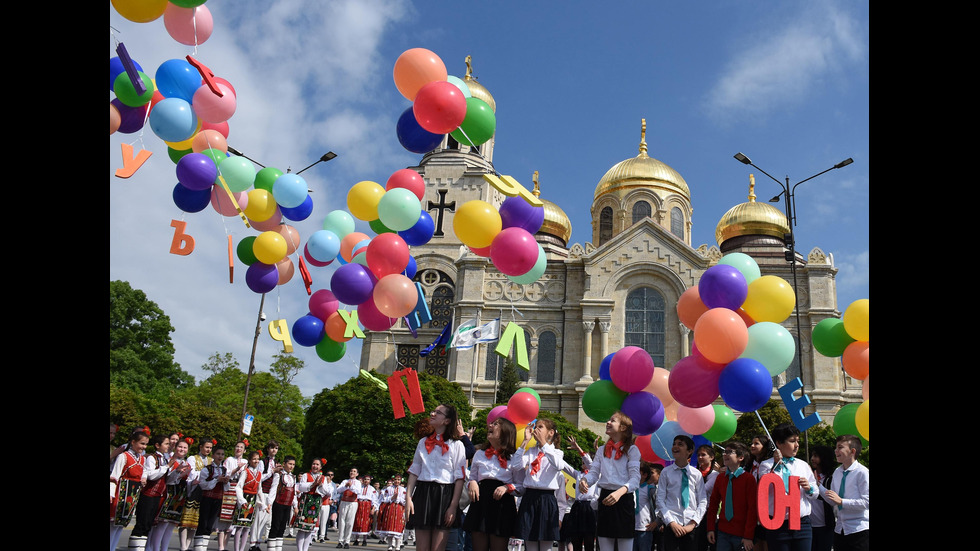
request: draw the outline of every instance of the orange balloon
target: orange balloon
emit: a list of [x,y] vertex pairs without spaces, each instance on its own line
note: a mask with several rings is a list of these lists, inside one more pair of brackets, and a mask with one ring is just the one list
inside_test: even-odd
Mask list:
[[701,301],[699,294],[698,286],[695,285],[684,291],[678,300],[677,309],[680,321],[689,329],[693,329],[699,317],[703,314],[708,311],[708,307]]
[[744,322],[738,314],[726,308],[713,308],[704,313],[697,321],[694,332],[694,342],[701,354],[710,361],[721,364],[726,364],[737,358],[745,349],[748,343],[748,331]]
[[389,274],[377,281],[373,293],[373,299],[378,310],[382,314],[391,318],[403,318],[413,312],[417,304],[418,294],[413,281],[401,274]]
[[653,376],[644,391],[648,392],[660,399],[664,407],[675,402],[669,391],[668,382],[670,372],[663,368],[655,367]]
[[869,374],[869,342],[855,341],[848,345],[845,349],[842,355],[842,364],[845,371],[849,376],[859,380],[864,380]]
[[433,81],[446,81],[448,77],[448,72],[444,63],[434,52],[423,48],[414,48],[405,51],[399,56],[394,65],[393,76],[396,87],[402,95],[410,101],[414,100],[420,88]]
[[282,224],[274,230],[281,234],[284,238],[287,244],[287,255],[293,254],[301,243],[301,239],[298,231],[294,227],[284,224]]
[[756,323],[751,317],[748,313],[746,313],[744,309],[740,308],[736,311],[745,323],[746,327],[750,327]]
[[670,404],[665,406],[665,421],[677,421],[678,411],[681,406],[682,405],[675,401]]
[[353,248],[362,241],[370,238],[366,234],[359,232],[352,232],[341,238],[340,253],[341,257],[347,262],[352,262]]
[[191,145],[192,152],[199,153],[208,149],[216,149],[222,151],[222,153],[227,153],[228,145],[225,137],[218,130],[210,129],[204,129],[197,133],[192,140]]
[[336,342],[345,342],[353,338],[353,334],[349,337],[344,337],[347,324],[338,312],[333,312],[327,319],[325,323],[325,331],[330,338]]
[[121,124],[121,115],[117,107],[110,102],[110,135],[117,131]]
[[277,285],[282,285],[290,281],[293,276],[295,271],[295,267],[291,259],[287,256],[277,263],[276,264],[279,276]]

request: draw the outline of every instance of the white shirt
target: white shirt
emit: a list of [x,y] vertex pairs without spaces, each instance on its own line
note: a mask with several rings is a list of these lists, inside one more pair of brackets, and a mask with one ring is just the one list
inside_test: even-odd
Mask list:
[[648,526],[652,521],[655,504],[656,495],[656,485],[650,484],[641,484],[636,491],[636,503],[635,524],[634,529],[637,531],[646,531]]
[[[795,457],[793,462],[786,462],[784,457],[784,461],[781,464],[789,467],[789,476],[796,476],[802,478],[806,478],[809,482],[812,494],[808,494],[800,487],[800,509],[799,514],[801,518],[811,515],[811,501],[819,497],[818,485],[811,469],[806,461]],[[759,476],[760,480],[764,475],[773,472],[774,457],[762,462],[759,469]],[[768,499],[769,515],[771,519],[774,515],[774,497],[769,495]],[[784,520],[789,518],[790,509],[786,509]],[[781,467],[779,472],[774,473],[782,476]]]
[[[512,460],[520,464],[524,472],[523,485],[525,489],[554,490],[558,489],[559,485],[557,476],[564,478],[560,473],[567,466],[563,459],[563,452],[549,443],[542,446],[535,446],[527,450],[520,447]],[[536,474],[531,474],[531,467],[539,453],[543,453],[540,463],[541,467]]]
[[458,440],[449,440],[445,442],[449,447],[445,454],[439,445],[433,447],[431,453],[426,451],[425,442],[426,438],[422,438],[418,442],[412,465],[408,469],[409,473],[416,475],[418,481],[448,484],[466,477],[466,459],[464,445]]
[[359,480],[355,478],[348,479],[336,485],[334,492],[334,501],[342,501],[344,493],[349,490],[355,493],[359,493],[361,489],[361,484]]
[[[673,521],[683,526],[692,521],[699,523],[706,512],[708,500],[705,491],[703,478],[698,470],[690,466],[681,467],[675,464],[663,469],[657,486],[656,497],[656,512],[668,526]],[[681,503],[682,477],[687,477],[688,483],[689,500],[686,509]]]
[[584,471],[579,471],[569,466],[563,471],[571,475],[575,480],[575,501],[593,501],[597,499],[598,495],[598,486],[590,485],[587,492],[582,493],[579,488],[579,484],[587,475],[590,470],[593,463],[592,457],[582,452],[582,461]]
[[233,456],[225,459],[224,464],[223,465],[229,478],[229,479],[225,484],[225,490],[232,490],[232,480],[237,481],[242,473],[248,466],[248,461],[245,457],[237,458]]
[[638,446],[632,445],[623,453],[619,459],[615,459],[615,451],[611,457],[605,457],[604,451],[605,446],[599,448],[588,473],[585,478],[586,483],[591,487],[598,481],[598,487],[614,491],[625,485],[628,492],[634,492],[640,485],[640,467],[641,455]]
[[523,465],[516,457],[516,452],[505,462],[506,466],[501,468],[498,455],[486,456],[486,450],[476,450],[471,462],[469,481],[479,482],[485,479],[497,480],[505,484],[513,484],[516,490],[522,485]]
[[[869,529],[869,469],[856,461],[846,470],[847,474],[842,493],[841,491],[841,482],[844,478],[844,470],[842,465],[835,470],[829,488],[843,498],[841,508],[831,502],[836,517],[835,532],[848,535]],[[822,490],[821,495],[826,491]]]

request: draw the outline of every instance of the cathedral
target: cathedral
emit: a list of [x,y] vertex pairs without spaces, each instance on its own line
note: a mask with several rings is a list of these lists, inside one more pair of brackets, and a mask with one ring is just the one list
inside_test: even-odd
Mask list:
[[[525,332],[530,370],[517,369],[522,379],[541,396],[541,408],[559,413],[576,425],[603,434],[602,424],[587,418],[580,405],[583,392],[599,375],[601,360],[625,346],[638,346],[649,352],[656,366],[669,369],[691,352],[694,333],[680,323],[676,309],[678,298],[726,253],[741,252],[754,257],[763,275],[776,275],[793,284],[792,267],[785,257],[785,236],[790,230],[785,214],[766,202],[757,202],[751,183],[746,202],[732,207],[716,224],[716,245],[691,246],[692,203],[689,185],[677,171],[648,154],[643,121],[637,155],[613,165],[597,183],[592,203],[592,242],[570,244],[571,224],[563,209],[541,194],[535,172],[533,193],[544,203],[544,223],[535,238],[548,256],[545,274],[530,285],[516,284],[495,269],[490,259],[474,254],[456,238],[452,228],[453,212],[467,201],[479,199],[498,207],[506,198],[482,177],[493,172],[494,138],[475,148],[459,143],[449,135],[414,168],[427,183],[423,205],[435,222],[435,235],[426,245],[411,247],[418,267],[415,280],[421,283],[433,320],[420,328],[416,339],[403,320],[387,331],[366,333],[359,367],[387,374],[406,367],[437,374],[461,385],[475,410],[492,406],[504,358],[494,353],[496,343],[480,344],[466,350],[442,349],[422,357],[419,351],[436,340],[446,323],[455,329],[466,320],[517,322]],[[861,402],[861,383],[842,372],[839,358],[827,358],[814,351],[810,338],[814,325],[829,317],[839,317],[832,258],[816,247],[804,256],[797,252],[795,260],[803,358],[796,357],[787,371],[774,378],[773,398],[780,399],[776,389],[799,376],[812,403],[804,414],[816,411],[830,425],[837,410],[848,402]],[[474,97],[485,100],[495,112],[495,102],[488,89],[476,81],[469,68],[463,80]],[[795,311],[782,325],[798,340]]]

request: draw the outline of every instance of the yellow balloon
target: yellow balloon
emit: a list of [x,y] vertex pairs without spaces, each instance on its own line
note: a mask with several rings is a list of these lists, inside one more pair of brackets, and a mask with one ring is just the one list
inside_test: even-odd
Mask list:
[[482,249],[490,246],[494,238],[502,230],[502,221],[499,213],[493,205],[481,200],[470,200],[463,204],[453,216],[453,229],[460,241],[469,247],[476,249]]
[[[518,427],[516,438],[516,444],[517,448],[522,447],[522,443],[524,442],[524,431],[522,427]],[[528,446],[528,448],[533,447],[537,445],[537,443],[533,436],[532,436]]]
[[168,0],[111,0],[112,5],[119,14],[128,20],[139,23],[146,23],[157,19],[163,15],[168,5]]
[[262,222],[267,220],[274,215],[278,207],[271,193],[264,189],[254,189],[248,192],[248,201],[244,211],[245,214],[248,219],[255,222]]
[[748,286],[747,297],[741,308],[756,322],[767,322],[779,323],[787,319],[792,312],[795,305],[795,298],[792,286],[781,277],[770,275],[766,275],[753,280]]
[[286,256],[288,247],[285,239],[280,233],[273,231],[265,231],[255,238],[253,245],[253,253],[258,261],[269,265],[276,264]]
[[378,213],[378,204],[385,192],[384,187],[377,183],[372,181],[361,181],[354,185],[348,192],[347,201],[348,209],[353,216],[361,220],[370,222],[379,218]]
[[869,342],[869,299],[861,299],[851,303],[844,312],[842,318],[843,325],[845,330],[849,336],[857,341],[865,342]]
[[865,400],[858,408],[855,415],[855,423],[861,437],[870,442],[869,431],[869,400]]

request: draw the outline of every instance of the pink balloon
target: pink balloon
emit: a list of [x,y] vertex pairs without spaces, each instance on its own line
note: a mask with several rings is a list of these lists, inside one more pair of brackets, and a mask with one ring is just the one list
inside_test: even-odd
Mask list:
[[490,248],[490,258],[494,265],[501,273],[511,276],[520,276],[530,271],[536,263],[540,252],[533,235],[523,228],[517,227],[503,228],[493,239]]
[[[210,203],[214,210],[220,214],[227,217],[238,216],[239,214],[224,188],[219,185],[212,186]],[[248,203],[248,195],[246,191],[241,192],[232,192],[239,206],[243,211]]]
[[487,419],[487,425],[491,424],[498,418],[502,416],[506,418],[507,406],[503,405],[494,407],[488,414]]
[[528,392],[515,392],[507,403],[507,413],[508,417],[515,425],[519,426],[526,425],[537,417],[539,410],[539,405],[536,397],[532,394]]
[[694,330],[694,342],[703,356],[713,362],[726,364],[737,358],[745,349],[748,343],[748,332],[745,323],[737,313],[727,308],[712,308],[699,317]]
[[612,381],[619,389],[630,393],[642,391],[650,382],[653,377],[655,367],[652,358],[644,349],[634,346],[627,346],[615,353],[610,364],[610,376]]
[[675,402],[674,398],[670,395],[668,383],[669,379],[670,371],[656,366],[650,381],[644,390],[654,395],[661,400],[665,407]]
[[418,123],[424,130],[436,134],[444,134],[455,130],[464,120],[466,113],[466,99],[460,89],[450,82],[446,81],[434,81],[425,85],[420,89],[415,97],[413,105],[413,112]]
[[232,89],[228,86],[219,82],[216,87],[224,94],[220,97],[204,84],[194,93],[192,100],[192,107],[196,115],[203,121],[213,123],[218,123],[226,121],[234,114],[237,106],[237,99]]
[[387,316],[396,319],[404,317],[411,313],[417,305],[418,295],[413,281],[400,273],[386,275],[379,279],[373,291],[373,301],[377,307],[378,311]]
[[360,324],[366,329],[373,331],[384,331],[392,327],[399,320],[396,318],[391,318],[381,313],[377,308],[373,300],[367,300],[357,306],[358,317]]
[[715,420],[715,411],[713,406],[709,404],[700,408],[691,408],[684,406],[679,406],[677,413],[677,421],[684,430],[693,435],[697,435],[702,434],[710,429]]
[[414,170],[405,168],[395,171],[388,179],[385,186],[386,191],[396,188],[404,188],[409,190],[417,196],[420,201],[424,200],[425,190],[425,182],[419,173]]
[[213,17],[208,8],[202,4],[193,8],[183,8],[169,2],[163,14],[165,27],[170,36],[179,43],[192,46],[202,44],[207,41],[213,31]]
[[699,408],[709,405],[721,395],[717,384],[722,372],[708,368],[701,364],[695,356],[688,356],[679,360],[670,373],[668,384],[670,392],[678,404],[691,408]]
[[310,313],[325,322],[330,315],[336,312],[339,308],[340,304],[333,292],[327,289],[320,289],[312,294],[308,302],[308,306]]
[[227,121],[224,122],[214,123],[202,122],[201,130],[217,130],[223,137],[227,139],[231,130]]

